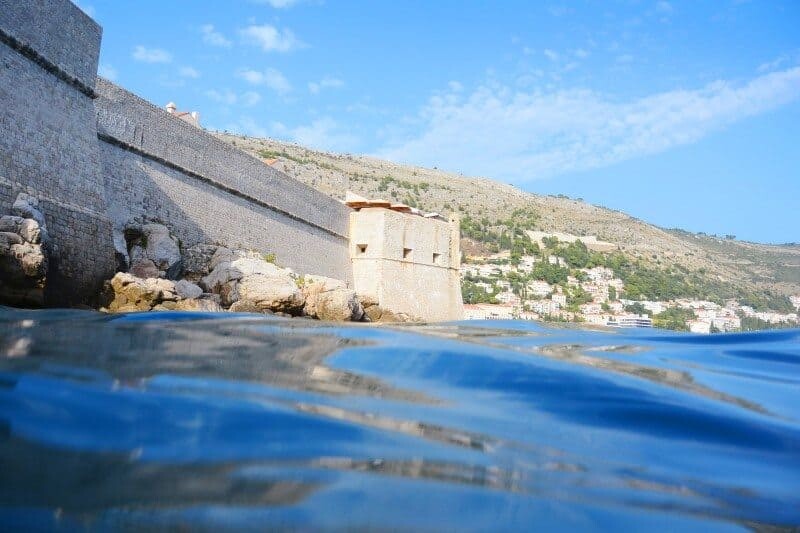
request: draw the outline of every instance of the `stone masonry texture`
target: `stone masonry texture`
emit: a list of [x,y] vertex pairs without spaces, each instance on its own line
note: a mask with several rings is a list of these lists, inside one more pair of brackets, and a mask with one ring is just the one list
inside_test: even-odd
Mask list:
[[350,281],[352,277],[348,252],[348,208],[335,200],[304,185],[243,152],[186,123],[113,84],[95,77],[102,29],[68,0],[0,0],[0,213],[8,212],[16,195],[23,191],[39,199],[53,244],[47,299],[49,305],[87,304],[115,269],[113,232],[128,225],[154,221],[165,223],[186,247],[204,243],[251,249],[275,254],[279,263],[303,273],[320,274]]

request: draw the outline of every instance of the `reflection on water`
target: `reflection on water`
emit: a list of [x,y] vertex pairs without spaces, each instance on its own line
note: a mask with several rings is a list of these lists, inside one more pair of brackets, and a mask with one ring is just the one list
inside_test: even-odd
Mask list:
[[800,330],[706,337],[634,331],[600,331],[512,322],[468,323],[382,328],[238,315],[147,314],[109,317],[95,313],[63,310],[35,312],[0,309],[0,523],[11,529],[251,529],[419,529],[432,530],[609,529],[785,529],[800,525]]

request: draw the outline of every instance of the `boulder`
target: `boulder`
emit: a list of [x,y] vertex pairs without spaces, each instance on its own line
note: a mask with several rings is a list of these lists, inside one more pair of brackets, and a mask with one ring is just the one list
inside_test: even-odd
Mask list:
[[42,242],[42,228],[36,220],[32,219],[23,219],[19,226],[18,233],[27,243],[38,244]]
[[168,279],[176,279],[180,274],[182,267],[180,249],[177,240],[170,233],[166,226],[159,224],[148,224],[142,227],[142,232],[145,237],[145,249],[146,257],[153,262],[158,269],[163,272]]
[[160,277],[160,272],[153,261],[149,259],[139,259],[132,263],[129,270],[131,274],[139,278],[155,278]]
[[193,280],[197,280],[204,276],[208,275],[210,272],[209,266],[214,255],[220,247],[216,245],[204,244],[198,244],[182,250],[182,255],[184,276]]
[[150,310],[160,305],[164,306],[165,302],[177,302],[178,298],[175,288],[175,284],[169,280],[153,278],[145,279],[139,278],[127,273],[117,273],[108,283],[107,297],[111,300],[107,309],[112,312],[141,311]]
[[223,310],[221,306],[214,300],[205,298],[191,298],[189,299],[181,300],[174,304],[174,310],[204,312],[222,312]]
[[36,221],[40,227],[45,228],[46,224],[44,216],[38,208],[39,203],[37,199],[24,193],[20,193],[17,197],[12,206],[12,214],[24,218],[32,219]]
[[239,280],[236,289],[239,301],[251,302],[261,311],[281,312],[293,315],[299,314],[303,307],[305,300],[302,293],[290,276],[273,276],[257,273],[248,275]]
[[302,289],[306,301],[304,311],[305,315],[329,321],[357,321],[362,319],[364,311],[355,292],[347,288],[344,282],[330,278],[318,276],[307,276],[303,278],[304,283]]
[[197,285],[193,283],[186,280],[180,280],[175,283],[175,289],[177,294],[180,299],[195,299],[200,298],[204,291]]
[[16,233],[8,232],[0,232],[0,247],[8,248],[13,245],[23,244],[24,241],[22,237]]
[[0,217],[0,232],[18,233],[21,223],[25,220],[23,217],[11,215],[4,215]]
[[230,307],[237,303],[234,310],[253,312],[262,312],[266,311],[299,314],[305,301],[303,294],[297,286],[290,271],[279,267],[262,259],[258,254],[220,248],[215,253],[212,259],[213,268],[210,274],[201,280],[201,285],[211,292],[219,295],[223,306]]

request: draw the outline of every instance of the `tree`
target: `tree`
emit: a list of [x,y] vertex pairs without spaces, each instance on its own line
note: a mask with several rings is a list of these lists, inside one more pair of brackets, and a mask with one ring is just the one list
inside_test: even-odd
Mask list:
[[608,289],[608,299],[611,301],[616,301],[617,299],[617,291],[615,287],[613,286],[609,286]]

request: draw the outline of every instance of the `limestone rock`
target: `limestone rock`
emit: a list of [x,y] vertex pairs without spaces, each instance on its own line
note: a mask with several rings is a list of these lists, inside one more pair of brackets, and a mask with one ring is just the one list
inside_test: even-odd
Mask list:
[[24,193],[20,193],[17,197],[12,206],[12,213],[20,217],[25,218],[32,219],[36,221],[40,227],[46,227],[46,224],[44,216],[38,208],[38,199]]
[[23,219],[19,226],[18,233],[27,243],[38,244],[42,242],[42,228],[36,220],[32,219]]
[[235,305],[235,310],[254,312],[270,311],[297,314],[301,312],[305,299],[295,282],[291,272],[266,261],[254,253],[219,248],[215,253],[212,262],[213,268],[210,274],[201,280],[201,285],[209,291],[220,295],[223,306],[229,307]]
[[203,293],[203,290],[197,285],[186,280],[180,280],[175,283],[175,289],[178,297],[183,300],[196,299],[200,297]]
[[238,283],[236,288],[239,300],[253,303],[261,311],[267,310],[274,312],[281,312],[291,314],[299,314],[303,307],[305,300],[302,293],[296,285],[293,279],[288,276],[272,276],[259,273],[255,273],[243,277]]
[[354,291],[347,288],[344,282],[330,278],[318,276],[306,276],[302,290],[306,300],[304,311],[306,315],[329,321],[357,321],[362,319],[364,311]]
[[108,282],[109,292],[107,296],[111,301],[108,305],[109,312],[142,311],[150,310],[160,305],[164,308],[169,308],[168,302],[174,302],[178,301],[174,283],[168,280],[153,278],[146,279],[138,278],[128,273],[118,273]]
[[208,312],[222,312],[223,308],[214,300],[205,298],[189,298],[191,299],[179,300],[174,306],[175,310],[185,311]]
[[130,273],[135,276],[141,278],[159,278],[160,272],[153,261],[149,259],[139,259],[132,263],[130,269]]
[[182,255],[184,276],[193,280],[197,280],[202,277],[208,275],[210,272],[209,266],[214,255],[220,247],[215,245],[205,244],[198,244],[182,250]]
[[11,215],[4,215],[0,217],[0,232],[18,233],[21,223],[25,220],[23,217]]
[[230,306],[229,311],[233,312],[244,313],[251,313],[272,314],[272,312],[267,310],[263,310],[258,307],[254,302],[240,300],[235,302]]
[[151,260],[159,270],[165,272],[166,277],[170,279],[175,279],[179,276],[182,267],[180,249],[177,240],[169,232],[166,226],[159,224],[147,224],[141,229],[146,239],[146,244],[145,249],[147,258]]

